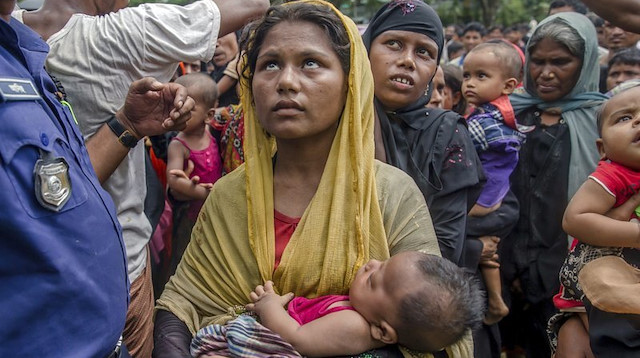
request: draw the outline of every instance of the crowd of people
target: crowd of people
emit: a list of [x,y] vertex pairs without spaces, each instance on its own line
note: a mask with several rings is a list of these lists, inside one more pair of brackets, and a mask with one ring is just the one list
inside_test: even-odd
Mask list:
[[499,358],[635,357],[640,351],[640,254],[640,46],[640,2],[633,0],[598,1],[554,0],[541,23],[484,26],[481,22],[443,24],[435,10],[421,0],[391,0],[380,7],[363,30],[327,0],[297,0],[275,5],[259,0],[199,0],[184,6],[157,3],[128,7],[128,1],[46,0],[38,11],[20,10],[13,0],[0,0],[0,156],[3,197],[0,278],[4,288],[0,308],[0,356],[124,357],[214,357],[299,356]]

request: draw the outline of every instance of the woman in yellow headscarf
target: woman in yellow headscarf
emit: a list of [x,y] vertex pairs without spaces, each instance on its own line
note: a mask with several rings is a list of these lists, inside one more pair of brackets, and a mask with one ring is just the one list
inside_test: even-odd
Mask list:
[[[264,18],[253,24],[244,45],[246,66],[240,83],[241,102],[245,112],[245,164],[218,181],[203,207],[182,260],[158,301],[155,336],[157,356],[185,356],[192,335],[203,326],[230,320],[249,302],[249,292],[269,279],[280,293],[293,292],[296,296],[315,297],[328,294],[346,294],[357,269],[370,259],[383,260],[398,252],[414,250],[440,255],[431,220],[423,197],[411,178],[398,169],[374,160],[373,81],[366,52],[355,24],[327,2],[316,0],[294,2],[272,7]],[[449,349],[450,356],[471,356],[468,345],[463,343]]]

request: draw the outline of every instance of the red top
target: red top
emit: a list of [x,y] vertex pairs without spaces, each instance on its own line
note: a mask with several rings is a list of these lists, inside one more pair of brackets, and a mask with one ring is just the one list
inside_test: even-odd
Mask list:
[[616,199],[614,207],[618,207],[628,200],[632,196],[640,190],[640,173],[615,162],[603,160],[598,163],[598,167],[589,177],[598,183],[609,193]]
[[285,215],[274,210],[274,220],[275,242],[275,257],[274,270],[278,267],[284,250],[288,243],[300,220],[300,218],[292,218]]

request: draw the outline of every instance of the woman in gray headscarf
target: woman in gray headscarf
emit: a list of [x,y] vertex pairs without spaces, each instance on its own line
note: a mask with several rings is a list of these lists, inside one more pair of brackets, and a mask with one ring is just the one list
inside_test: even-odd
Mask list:
[[558,272],[568,252],[568,238],[562,227],[562,217],[568,201],[596,166],[598,157],[595,141],[598,136],[595,113],[606,97],[597,92],[599,76],[596,30],[586,16],[567,12],[548,17],[537,26],[527,45],[524,84],[526,93],[511,95],[511,101],[520,124],[534,126],[521,149],[519,163],[512,177],[512,188],[520,203],[520,218],[516,227],[502,248],[502,268],[508,282],[518,281],[522,292],[522,300],[528,307],[521,322],[528,345],[527,356],[551,356],[545,331],[548,319],[556,312],[551,298],[559,289]]

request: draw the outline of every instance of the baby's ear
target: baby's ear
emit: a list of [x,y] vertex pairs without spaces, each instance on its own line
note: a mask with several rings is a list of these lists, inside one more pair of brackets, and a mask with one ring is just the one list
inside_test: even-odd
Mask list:
[[502,93],[504,95],[508,95],[512,93],[515,89],[518,83],[518,79],[511,77],[513,78],[508,78],[504,83],[504,85]]
[[607,159],[606,153],[604,149],[604,144],[602,138],[598,138],[597,140],[596,138],[596,143],[600,157],[600,160],[603,160]]
[[394,328],[385,321],[382,321],[379,325],[375,324],[370,324],[371,335],[374,339],[382,342],[386,344],[393,344],[397,343],[397,334]]

